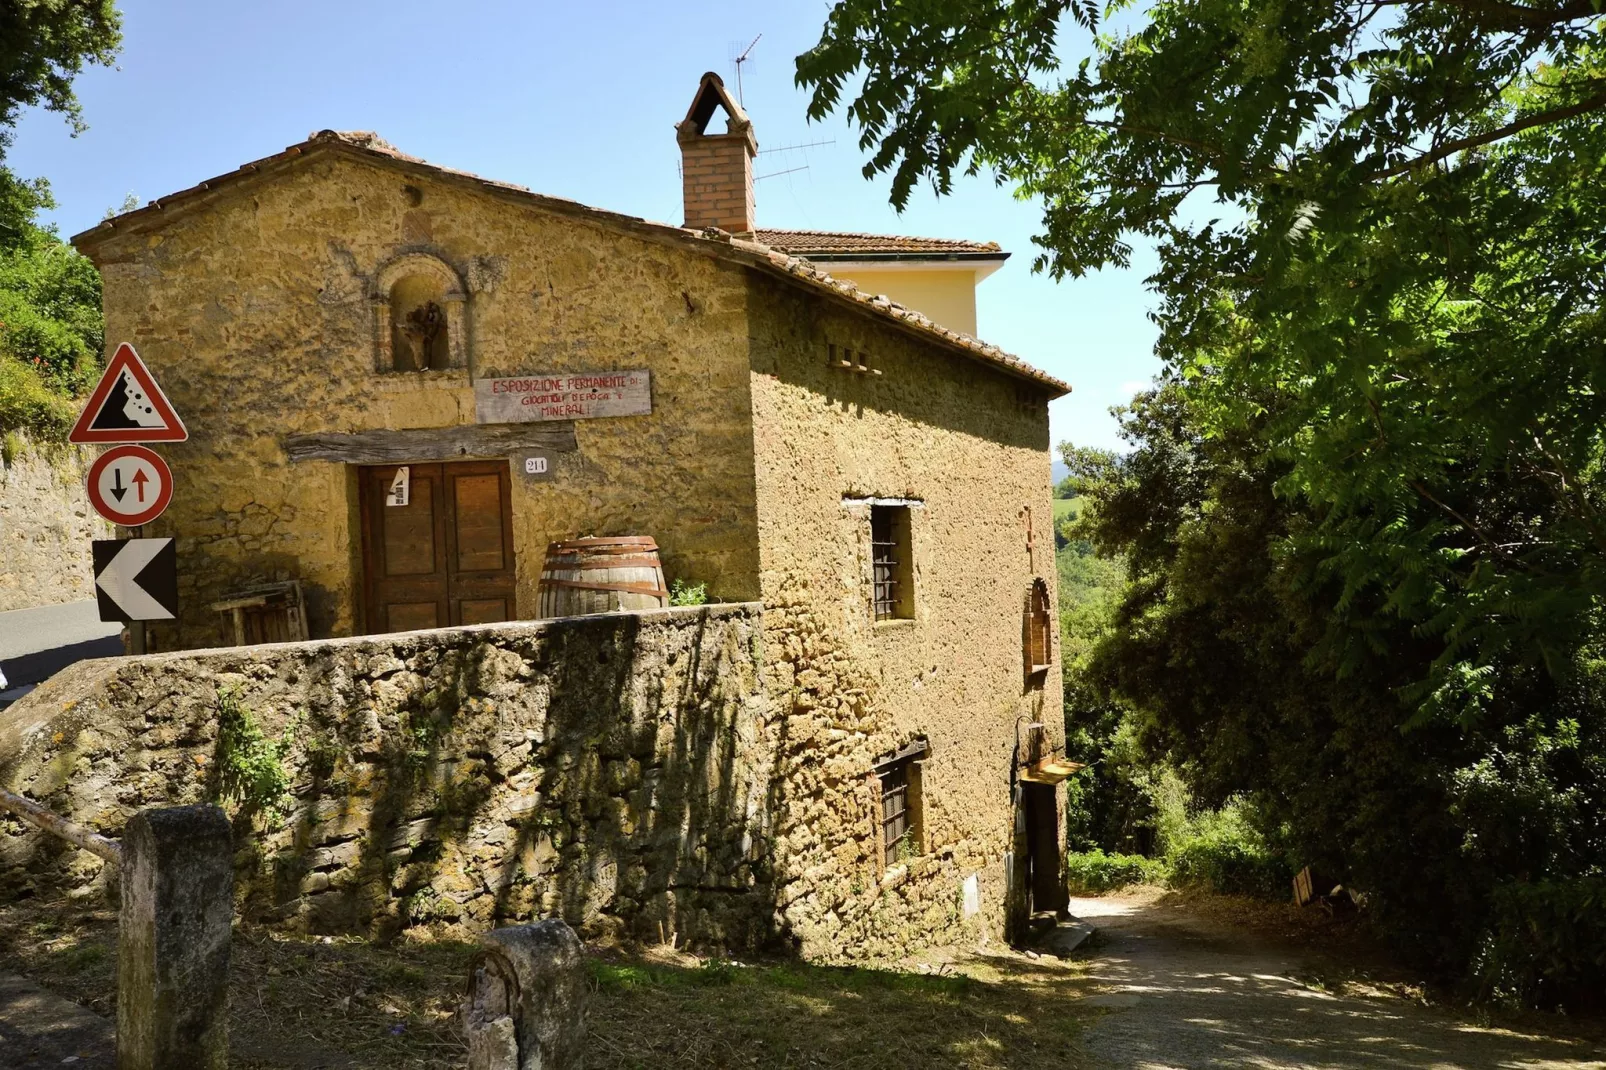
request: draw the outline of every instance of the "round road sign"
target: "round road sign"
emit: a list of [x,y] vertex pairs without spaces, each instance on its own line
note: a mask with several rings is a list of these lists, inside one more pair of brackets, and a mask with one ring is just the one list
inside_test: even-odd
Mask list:
[[88,492],[91,503],[104,518],[122,527],[135,527],[152,521],[167,508],[173,493],[173,477],[168,465],[153,451],[141,445],[121,445],[109,449],[92,464],[87,476]]

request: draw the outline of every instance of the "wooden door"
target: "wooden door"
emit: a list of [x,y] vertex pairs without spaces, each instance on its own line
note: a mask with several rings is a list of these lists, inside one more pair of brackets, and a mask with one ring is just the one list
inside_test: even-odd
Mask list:
[[506,461],[410,465],[410,492],[407,506],[386,505],[387,492],[399,465],[366,467],[360,470],[363,558],[367,631],[378,633],[515,619],[515,577],[508,466]]
[[1033,913],[1049,911],[1058,913],[1065,907],[1060,849],[1062,841],[1055,788],[1051,785],[1036,783],[1024,783],[1022,799],[1025,815],[1031,909]]
[[450,618],[453,625],[485,623],[516,619],[515,575],[510,498],[510,478],[508,461],[443,464],[443,489],[447,505],[447,566]]

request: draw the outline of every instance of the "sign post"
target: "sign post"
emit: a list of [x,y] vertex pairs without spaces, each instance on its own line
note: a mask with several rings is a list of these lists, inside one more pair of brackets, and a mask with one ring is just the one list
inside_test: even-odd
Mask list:
[[112,445],[91,465],[87,478],[88,497],[99,514],[114,524],[132,530],[133,538],[122,540],[95,540],[92,545],[96,591],[102,621],[129,624],[131,654],[146,653],[145,621],[175,619],[177,612],[177,571],[174,539],[143,539],[143,526],[160,516],[173,498],[173,474],[164,460],[141,443],[186,441],[189,432],[133,346],[123,342],[117,349],[69,435],[69,442],[84,445]]

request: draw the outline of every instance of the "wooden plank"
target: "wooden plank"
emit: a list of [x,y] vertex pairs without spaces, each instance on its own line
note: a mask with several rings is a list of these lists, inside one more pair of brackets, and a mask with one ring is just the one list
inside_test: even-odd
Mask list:
[[458,460],[462,458],[496,458],[532,448],[567,453],[577,449],[572,421],[536,425],[466,425],[443,428],[427,428],[394,430],[384,429],[345,434],[329,433],[291,434],[283,442],[290,462],[317,460],[356,464],[380,464]]
[[494,571],[504,568],[504,553],[502,516],[503,508],[499,476],[495,473],[460,475],[453,479],[454,517],[456,528],[456,572]]

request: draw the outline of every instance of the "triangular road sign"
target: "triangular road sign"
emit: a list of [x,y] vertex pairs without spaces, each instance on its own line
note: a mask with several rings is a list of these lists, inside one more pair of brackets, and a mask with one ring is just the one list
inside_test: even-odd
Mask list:
[[69,436],[69,441],[80,444],[99,444],[185,441],[188,437],[186,429],[147,367],[130,344],[122,342],[111,360]]

